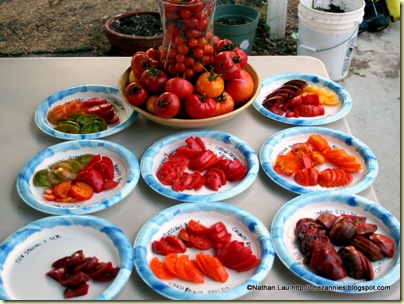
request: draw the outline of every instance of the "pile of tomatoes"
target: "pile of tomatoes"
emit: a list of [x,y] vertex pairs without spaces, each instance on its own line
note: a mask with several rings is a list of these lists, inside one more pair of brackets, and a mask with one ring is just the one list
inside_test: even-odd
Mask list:
[[[183,54],[179,53],[184,46],[179,44],[176,51],[176,65],[181,61],[185,68],[183,71],[178,69],[173,70],[165,66],[164,47],[160,46],[156,48],[151,48],[146,51],[138,51],[131,58],[131,70],[129,76],[129,83],[125,89],[125,96],[130,103],[162,118],[201,119],[226,114],[241,106],[250,99],[254,91],[254,82],[246,68],[248,57],[246,52],[227,39],[219,39],[215,35],[212,48],[213,52],[212,61],[195,58],[195,48],[187,47],[187,53]],[[196,43],[203,40],[206,48],[206,38],[196,39]],[[189,39],[187,44],[195,40]]]

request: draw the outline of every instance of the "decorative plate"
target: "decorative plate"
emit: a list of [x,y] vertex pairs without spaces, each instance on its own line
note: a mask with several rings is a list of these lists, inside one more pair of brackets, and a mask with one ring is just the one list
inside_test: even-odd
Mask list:
[[[266,78],[262,81],[259,95],[253,102],[254,107],[262,114],[267,117],[283,123],[297,125],[322,125],[337,121],[348,114],[352,107],[352,99],[348,92],[340,85],[328,79],[315,75],[303,73],[285,73],[283,74],[277,74]],[[336,93],[340,101],[340,105],[330,106],[324,105],[325,114],[320,116],[312,117],[301,117],[297,118],[281,116],[274,113],[263,107],[262,103],[268,94],[274,91],[289,80],[296,80],[294,79],[304,80],[310,85],[314,85],[321,88],[327,88]]]
[[[144,282],[158,293],[170,299],[179,300],[231,300],[241,297],[249,292],[248,285],[260,284],[267,276],[272,267],[274,259],[274,252],[268,230],[256,217],[242,209],[226,203],[214,202],[208,204],[202,203],[189,204],[185,203],[173,206],[159,213],[148,221],[141,229],[134,242],[135,260],[135,267]],[[156,255],[151,248],[152,241],[160,238],[164,235],[176,233],[191,219],[199,221],[207,227],[221,220],[226,226],[228,231],[232,233],[232,240],[238,240],[249,244],[254,254],[261,259],[259,266],[242,273],[227,268],[230,278],[224,283],[216,282],[206,277],[203,284],[192,283],[177,279],[169,280],[160,280],[154,275],[149,266],[149,262],[153,257],[157,256],[161,259],[161,255]],[[194,248],[188,248],[185,254],[192,258],[200,251]],[[209,249],[203,252],[213,255],[213,249]]]
[[[378,173],[378,163],[375,155],[363,142],[349,134],[323,127],[307,126],[305,127],[294,127],[283,130],[276,133],[265,141],[260,151],[260,159],[262,167],[265,172],[274,182],[291,191],[300,194],[318,191],[341,190],[345,190],[351,193],[357,193],[362,191],[371,185],[374,181]],[[353,179],[349,186],[328,188],[318,185],[305,187],[298,184],[294,181],[293,175],[288,177],[275,172],[273,168],[278,154],[285,154],[289,152],[293,144],[304,142],[313,134],[319,134],[326,139],[330,146],[343,148],[349,154],[355,155],[363,164],[363,168],[360,172],[353,173]],[[316,167],[320,171],[333,166],[327,163]]]
[[[224,200],[237,195],[248,188],[254,181],[257,176],[259,168],[258,158],[254,150],[247,144],[240,139],[227,133],[211,130],[193,130],[180,132],[166,137],[158,141],[148,148],[142,157],[141,162],[141,173],[145,181],[152,189],[165,196],[179,201],[190,202],[208,202]],[[181,192],[174,191],[171,186],[165,186],[156,178],[156,173],[161,164],[167,160],[167,155],[171,154],[180,146],[185,144],[185,139],[191,136],[201,138],[205,144],[207,149],[212,150],[217,156],[222,155],[227,158],[232,159],[238,158],[247,168],[248,172],[246,176],[243,180],[235,182],[226,181],[228,182],[217,191],[213,191],[205,187],[197,191],[191,190],[185,190]]]
[[[132,124],[138,116],[138,113],[136,112],[123,101],[117,87],[102,85],[93,84],[89,85],[82,85],[69,88],[58,92],[48,97],[40,104],[35,113],[35,121],[37,125],[42,131],[51,136],[67,140],[96,139],[112,135],[123,130]],[[54,107],[76,99],[85,100],[96,97],[101,98],[106,98],[109,102],[113,104],[115,110],[119,116],[119,120],[116,124],[109,125],[107,130],[95,133],[85,134],[71,134],[58,131],[54,129],[56,126],[49,122],[47,115],[49,110]]]
[[[271,229],[271,236],[275,249],[277,255],[280,259],[293,273],[311,284],[328,288],[325,290],[345,293],[361,293],[378,291],[377,286],[383,287],[390,286],[400,279],[400,225],[396,218],[389,212],[379,205],[363,197],[345,192],[338,192],[321,192],[306,194],[293,199],[283,206],[277,213],[274,218]],[[396,248],[396,252],[393,258],[385,258],[376,262],[372,262],[374,273],[374,279],[369,281],[363,280],[358,280],[349,277],[336,281],[330,280],[316,275],[312,269],[303,263],[303,255],[300,250],[295,235],[295,227],[296,223],[299,219],[304,217],[315,218],[323,212],[328,212],[337,215],[344,214],[342,213],[362,216],[366,216],[366,222],[376,224],[378,228],[377,233],[383,234],[389,237],[394,241]]]
[[124,286],[129,278],[133,268],[133,248],[128,238],[118,227],[103,219],[92,216],[69,216],[51,216],[35,221],[12,234],[0,246],[0,298],[4,300],[64,300],[63,294],[64,288],[56,281],[45,274],[52,269],[51,264],[59,258],[70,255],[81,249],[86,256],[95,256],[101,261],[111,261],[113,265],[120,267],[119,273],[113,281],[106,283],[100,283],[90,280],[88,295],[72,299],[79,300],[112,300]]
[[[81,140],[79,141],[68,141],[49,147],[35,155],[32,159],[25,164],[18,176],[17,181],[17,190],[22,199],[30,206],[40,211],[51,214],[63,215],[74,214],[87,214],[99,211],[110,207],[122,201],[135,188],[140,176],[139,164],[135,156],[127,149],[117,144],[108,141],[98,140]],[[72,158],[84,154],[99,154],[103,156],[108,156],[114,162],[115,176],[114,180],[119,181],[119,185],[111,190],[106,190],[99,193],[94,193],[93,197],[86,201],[71,203],[64,203],[44,200],[43,196],[45,187],[35,186],[33,182],[33,178],[36,172],[42,169],[46,169],[55,162]]]

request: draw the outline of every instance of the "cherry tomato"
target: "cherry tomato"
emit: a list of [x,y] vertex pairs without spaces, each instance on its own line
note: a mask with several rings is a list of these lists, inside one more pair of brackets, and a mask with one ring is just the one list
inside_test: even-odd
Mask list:
[[254,85],[253,80],[250,74],[246,71],[242,69],[238,78],[226,81],[225,89],[233,98],[236,107],[246,102],[252,96],[254,89]]
[[163,91],[165,85],[168,80],[168,77],[166,73],[161,70],[155,68],[151,68],[146,70],[141,74],[140,79],[140,83],[146,88],[149,93],[153,95],[158,94]]
[[215,98],[222,94],[224,90],[224,79],[218,74],[214,72],[214,70],[209,71],[211,72],[205,72],[199,76],[196,82],[195,88],[198,93],[200,94],[204,94],[207,96],[211,98]]
[[169,92],[165,92],[159,96],[155,101],[154,106],[154,113],[158,116],[164,118],[171,118],[175,116],[179,112],[180,108],[180,100],[176,94]]
[[146,89],[143,86],[136,82],[131,82],[133,83],[128,84],[125,89],[125,95],[128,100],[131,104],[135,106],[139,106],[143,105],[146,101],[148,97],[148,93]]
[[198,119],[212,117],[216,115],[216,103],[214,99],[210,98],[205,95],[192,94],[186,98],[184,103],[184,107],[186,112],[190,117]]
[[179,97],[180,100],[184,100],[186,98],[190,95],[194,93],[194,87],[192,83],[185,79],[180,77],[173,77],[175,78],[170,78],[166,83],[164,89],[165,92],[171,92],[175,94]]
[[234,101],[230,94],[228,92],[224,91],[223,92],[220,96],[219,96],[215,98],[216,104],[216,115],[222,115],[233,111],[234,109]]

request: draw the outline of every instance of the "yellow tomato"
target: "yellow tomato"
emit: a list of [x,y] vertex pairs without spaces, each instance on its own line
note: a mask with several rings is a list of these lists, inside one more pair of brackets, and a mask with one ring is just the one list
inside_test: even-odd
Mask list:
[[224,79],[220,75],[216,73],[212,70],[211,72],[205,72],[199,76],[196,82],[195,88],[198,93],[202,95],[206,95],[206,96],[211,98],[215,98],[219,96],[223,93],[224,89]]

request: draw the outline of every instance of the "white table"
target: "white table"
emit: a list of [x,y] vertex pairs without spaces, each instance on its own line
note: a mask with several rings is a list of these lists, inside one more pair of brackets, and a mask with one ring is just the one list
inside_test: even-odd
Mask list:
[[[25,204],[19,196],[15,185],[17,176],[24,164],[38,152],[62,141],[45,134],[36,127],[34,120],[34,113],[38,105],[48,96],[67,87],[83,84],[101,84],[117,86],[119,77],[130,64],[130,57],[26,58],[0,59],[0,138],[2,145],[0,152],[2,163],[0,167],[1,182],[0,187],[1,200],[0,207],[0,243],[15,231],[33,221],[49,215],[35,210]],[[141,178],[134,191],[122,202],[106,210],[93,214],[106,219],[121,228],[132,242],[145,222],[158,212],[177,203],[154,192]],[[271,226],[272,220],[278,209],[296,195],[274,184],[261,169],[258,177],[252,186],[240,195],[225,201],[243,208],[257,216],[267,227]],[[290,126],[266,118],[251,107],[234,119],[213,128],[235,135],[248,143],[258,153],[263,143],[271,134]],[[328,292],[305,292],[274,290],[276,291],[253,291],[240,300],[398,300],[400,296],[400,281],[392,286],[390,291],[351,295]],[[160,126],[140,116],[131,126],[120,133],[104,138],[122,145],[131,150],[140,162],[143,153],[151,144],[165,136],[182,130]],[[263,57],[250,57],[250,63],[258,72],[261,79],[273,74],[285,72],[306,72],[328,77],[324,64],[312,57],[281,56],[265,56]],[[165,299],[150,289],[140,278],[135,269],[124,288],[115,300],[161,300]],[[282,288],[291,284],[306,285],[306,282],[295,276],[276,258],[272,269],[263,284]],[[325,126],[350,133],[346,119]],[[378,202],[371,187],[358,194]]]

